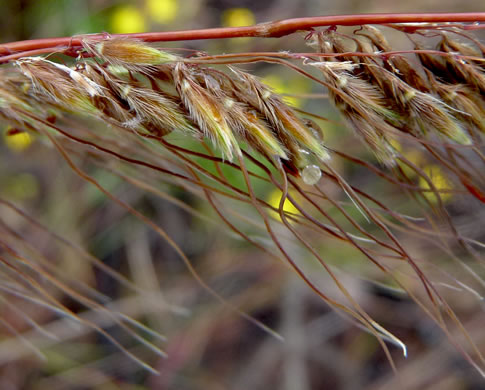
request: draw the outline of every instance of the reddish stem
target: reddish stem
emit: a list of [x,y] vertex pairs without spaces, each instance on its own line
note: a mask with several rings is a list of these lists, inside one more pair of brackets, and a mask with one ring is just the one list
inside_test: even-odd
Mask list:
[[[341,26],[354,26],[366,24],[426,23],[478,23],[485,22],[485,12],[477,12],[473,13],[446,13],[364,14],[308,17],[288,19],[254,25],[246,27],[234,27],[158,32],[112,35],[137,38],[147,42],[154,42],[211,39],[221,39],[243,37],[277,38],[299,31],[308,31],[318,27],[343,25]],[[76,37],[48,38],[7,43],[0,46],[0,63],[5,62],[24,56],[26,52],[30,55],[39,54],[47,52],[60,51],[74,53],[76,48],[81,47],[81,36]],[[401,26],[407,31],[414,31],[423,27],[419,26]],[[106,33],[90,35],[91,37],[101,39],[106,37]],[[460,26],[464,28],[480,28],[484,26],[471,25],[473,26]]]

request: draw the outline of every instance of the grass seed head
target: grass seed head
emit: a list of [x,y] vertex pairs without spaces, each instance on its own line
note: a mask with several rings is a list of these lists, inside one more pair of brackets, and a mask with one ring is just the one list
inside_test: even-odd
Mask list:
[[470,144],[470,140],[466,133],[457,120],[453,117],[453,108],[447,105],[438,98],[428,93],[423,93],[413,88],[395,76],[390,75],[391,79],[393,93],[400,107],[406,115],[406,120],[403,129],[415,135],[419,136],[416,132],[423,134],[433,131],[443,135],[460,144]]
[[151,128],[151,132],[165,135],[175,130],[179,130],[185,132],[195,132],[194,128],[188,121],[175,99],[171,98],[160,90],[156,90],[142,85],[138,80],[125,80],[114,75],[98,66],[99,72],[104,74],[104,78],[109,86],[109,90],[113,92],[113,96],[117,96],[117,107],[124,105],[132,117],[128,120],[122,123],[123,127],[135,128],[141,125]]
[[94,64],[85,64],[82,70],[85,75],[104,88],[104,92],[103,96],[97,96],[93,97],[92,102],[104,119],[118,126],[124,126],[125,123],[134,123],[135,119],[135,115],[134,114],[125,100],[120,98],[118,90],[115,86],[117,85],[114,75],[108,70]]
[[268,127],[258,116],[256,112],[243,104],[235,101],[231,98],[226,98],[224,105],[231,113],[230,119],[229,119],[231,128],[238,129],[238,134],[248,142],[248,144],[271,160],[278,158],[288,160],[288,155],[283,145],[279,141],[274,134]]
[[91,113],[96,110],[91,101],[92,96],[99,96],[103,94],[103,88],[75,70],[63,65],[52,62],[39,57],[28,57],[19,60],[16,62],[23,74],[31,80],[34,92],[38,93],[55,104],[63,107],[69,111],[75,111]]
[[232,160],[234,154],[241,154],[238,144],[233,131],[230,126],[229,113],[222,101],[215,96],[211,94],[197,82],[185,65],[178,63],[174,69],[174,78],[177,90],[185,107],[191,118],[200,128],[205,136],[211,139],[216,146],[222,151],[223,156],[229,160]]
[[125,67],[127,69],[146,72],[151,70],[149,66],[155,66],[180,61],[180,58],[174,55],[155,48],[141,41],[131,38],[122,38],[118,37],[101,40],[85,39],[82,40],[84,48],[90,53],[112,65]]
[[431,72],[428,72],[428,77],[434,93],[438,96],[448,105],[454,109],[454,115],[462,123],[465,128],[469,130],[472,136],[473,136],[475,129],[480,133],[485,133],[485,105],[479,94],[474,91],[465,85],[459,84],[454,85],[445,83],[437,80]]
[[288,150],[290,159],[297,168],[302,168],[308,164],[307,160],[304,155],[310,152],[316,156],[319,160],[328,160],[330,157],[325,147],[321,141],[295,112],[292,108],[285,104],[282,99],[269,88],[255,77],[247,73],[234,69],[233,70],[237,77],[234,82],[235,92],[238,100],[251,107],[263,118],[270,124],[279,141]]

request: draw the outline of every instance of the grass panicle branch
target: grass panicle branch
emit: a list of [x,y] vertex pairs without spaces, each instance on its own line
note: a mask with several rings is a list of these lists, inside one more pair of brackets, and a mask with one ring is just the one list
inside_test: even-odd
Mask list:
[[[221,301],[226,302],[201,276],[180,247],[161,226],[117,196],[82,169],[79,161],[86,159],[136,188],[168,201],[200,218],[201,212],[160,190],[158,183],[182,189],[193,196],[208,201],[229,232],[289,265],[320,298],[354,320],[378,338],[392,366],[394,359],[384,340],[400,347],[406,356],[406,344],[372,318],[341,278],[337,262],[327,259],[323,246],[335,244],[372,267],[369,275],[411,297],[445,334],[477,371],[484,375],[485,358],[448,300],[447,288],[483,297],[483,235],[463,229],[448,205],[484,210],[485,197],[484,154],[485,110],[485,50],[476,35],[484,26],[484,13],[469,14],[365,15],[294,19],[244,28],[165,33],[135,34],[131,36],[93,35],[12,43],[0,45],[0,62],[11,61],[0,68],[0,118],[10,126],[8,135],[30,132],[51,143],[75,173],[157,233],[179,256],[200,285]],[[88,286],[57,273],[34,247],[26,251],[22,236],[1,220],[5,238],[1,238],[2,291],[28,301],[39,301],[52,311],[61,312],[100,332],[138,363],[145,364],[96,323],[85,320],[58,301],[59,294],[66,294],[90,310],[108,312],[103,299]],[[345,153],[326,138],[326,117],[290,106],[283,97],[241,66],[250,63],[268,63],[282,67],[314,83],[316,90],[323,88],[347,125],[377,158],[358,152],[359,144],[346,137]],[[276,52],[181,56],[157,48],[148,41],[225,38],[242,36],[277,37],[302,31],[308,33],[302,41],[314,50],[308,53]],[[138,334],[141,327],[111,312],[111,320],[157,354],[163,353]],[[384,189],[381,193],[361,182],[348,182],[339,165],[348,164]],[[131,282],[76,246],[93,265],[133,290]],[[406,244],[414,238],[447,262],[434,262]],[[1,206],[26,218],[31,225],[42,226],[10,202],[0,199]],[[390,28],[413,48],[398,48],[386,38]],[[277,334],[228,301],[227,306],[270,333]],[[277,202],[270,202],[260,189],[264,187],[277,191]],[[315,269],[334,287],[330,294]],[[300,257],[312,259],[316,268],[310,268]],[[336,26],[360,26],[354,31]],[[366,23],[386,25],[379,28]]]

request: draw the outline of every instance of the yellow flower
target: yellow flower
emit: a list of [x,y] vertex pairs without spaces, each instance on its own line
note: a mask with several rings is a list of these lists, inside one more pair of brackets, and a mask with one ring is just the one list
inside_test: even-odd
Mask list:
[[253,12],[246,8],[232,8],[224,11],[222,15],[222,24],[227,27],[232,27],[249,26],[255,24],[255,18]]
[[37,196],[39,192],[39,184],[37,178],[33,175],[29,173],[23,173],[19,174],[16,174],[6,178],[2,186],[2,194],[17,200],[24,200],[31,199]]
[[142,32],[146,30],[146,26],[145,19],[143,15],[138,8],[128,5],[117,7],[111,16],[111,31],[114,33],[131,33]]
[[30,146],[33,141],[32,137],[29,133],[25,132],[17,132],[9,134],[8,128],[6,133],[5,131],[4,137],[5,145],[12,150],[19,152],[25,150]]
[[146,6],[147,12],[152,20],[158,23],[162,24],[172,22],[176,18],[179,8],[178,0],[146,0]]
[[[429,165],[423,169],[426,174],[434,186],[438,191],[445,190],[450,190],[454,187],[451,182],[445,175],[439,166],[435,165]],[[435,203],[437,202],[436,195],[434,192],[425,192],[424,195],[429,201]],[[431,190],[429,183],[422,177],[420,177],[419,182],[420,187],[427,190]],[[453,195],[449,192],[440,193],[439,194],[441,199],[445,202],[449,200]]]
[[[267,201],[271,206],[277,209],[279,209],[282,194],[280,190],[278,189],[274,189],[269,195]],[[295,214],[299,214],[299,212],[297,208],[292,204],[290,200],[286,199],[283,206],[283,211],[286,213]],[[270,215],[279,220],[280,216],[278,212],[270,211]]]

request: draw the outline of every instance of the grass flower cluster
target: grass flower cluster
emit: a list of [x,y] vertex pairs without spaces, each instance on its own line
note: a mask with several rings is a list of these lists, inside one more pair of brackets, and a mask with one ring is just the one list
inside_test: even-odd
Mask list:
[[[485,190],[483,134],[485,130],[485,49],[470,27],[483,25],[438,23],[392,24],[385,28],[362,23],[354,30],[339,28],[312,29],[301,43],[312,52],[271,52],[212,55],[195,51],[185,56],[157,48],[141,37],[113,36],[79,36],[60,52],[45,56],[0,53],[11,62],[0,67],[0,118],[11,127],[8,134],[29,133],[49,142],[78,176],[90,183],[166,241],[201,286],[231,310],[278,338],[279,334],[226,299],[201,277],[187,255],[159,224],[116,195],[81,167],[83,158],[140,189],[199,215],[199,211],[162,191],[156,184],[160,179],[207,202],[230,233],[271,257],[282,260],[325,302],[376,336],[392,366],[395,362],[386,341],[407,352],[406,343],[373,319],[343,280],[339,259],[327,259],[326,247],[337,247],[361,265],[362,275],[406,294],[432,319],[470,363],[482,374],[485,360],[479,347],[459,318],[446,296],[451,289],[482,298],[485,283],[483,275],[484,236],[478,231],[466,231],[448,206],[484,210]],[[138,333],[156,334],[137,321],[112,310],[87,286],[73,286],[68,275],[61,276],[33,249],[25,252],[24,241],[2,223],[8,234],[0,238],[0,261],[2,265],[2,291],[68,316],[100,332],[145,368],[153,370],[95,321],[88,320],[71,311],[59,300],[59,290],[92,311],[101,312],[154,352],[164,354]],[[243,65],[263,63],[283,67],[313,82],[316,90],[324,89],[352,134],[348,146],[334,145],[325,134],[333,122],[319,113],[295,109]],[[82,249],[76,249],[81,255],[117,281],[141,294],[130,281]],[[437,263],[421,254],[408,240],[432,247]],[[374,155],[355,155],[355,134]],[[364,178],[360,181],[347,179],[341,166],[351,166]],[[385,31],[391,31],[412,48],[401,48],[387,39]],[[28,219],[25,213],[9,201],[0,199],[1,206]],[[285,35],[264,25],[253,31],[263,36]],[[370,178],[377,188],[365,185]]]

